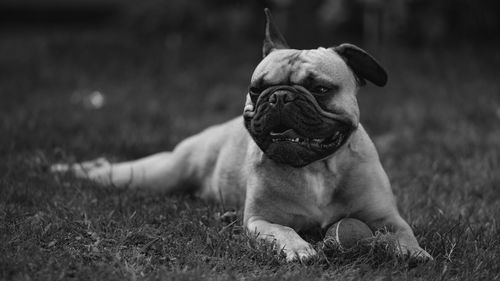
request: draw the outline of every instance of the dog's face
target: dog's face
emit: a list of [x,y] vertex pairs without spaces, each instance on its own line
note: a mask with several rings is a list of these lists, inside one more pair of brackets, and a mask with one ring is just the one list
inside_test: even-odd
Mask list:
[[266,38],[264,42],[264,58],[256,68],[252,76],[244,112],[245,125],[253,139],[265,154],[274,161],[296,167],[301,167],[331,155],[343,145],[359,124],[359,111],[356,98],[357,89],[364,83],[364,79],[371,81],[378,85],[385,85],[387,78],[386,73],[370,55],[353,45],[344,44],[334,48],[321,48],[310,50],[299,50],[289,49],[274,25],[269,14],[267,14]]
[[254,71],[251,81],[244,114],[246,127],[262,151],[272,159],[278,162],[300,167],[333,154],[346,140],[352,131],[357,127],[359,120],[359,112],[356,100],[357,82],[355,77],[347,65],[337,53],[331,49],[320,48],[315,50],[296,50],[286,49],[274,51],[267,55]]

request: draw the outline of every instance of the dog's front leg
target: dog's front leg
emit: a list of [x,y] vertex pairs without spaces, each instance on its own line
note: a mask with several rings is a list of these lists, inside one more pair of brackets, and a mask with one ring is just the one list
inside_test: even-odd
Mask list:
[[379,190],[375,193],[366,192],[365,196],[370,197],[371,200],[361,200],[364,202],[364,211],[360,212],[357,217],[368,224],[369,227],[373,230],[388,230],[389,232],[386,237],[390,238],[389,241],[395,248],[395,254],[399,256],[408,256],[414,259],[424,261],[433,260],[432,256],[420,247],[411,228],[405,220],[400,215],[398,211],[390,188],[387,187],[382,190]]
[[295,185],[300,185],[300,179],[289,177],[291,168],[281,165],[276,164],[265,158],[259,150],[256,159],[260,159],[255,166],[250,166],[248,173],[245,202],[243,224],[250,233],[257,235],[257,238],[275,244],[279,253],[282,251],[286,256],[287,262],[298,260],[301,261],[306,261],[318,254],[316,252],[311,245],[299,236],[294,227],[301,227],[297,220],[297,215],[301,213],[299,203],[302,199],[302,193],[293,192],[301,189]]
[[419,261],[424,261],[433,260],[433,257],[426,251],[420,247],[417,241],[411,228],[401,216],[398,213],[394,212],[384,218],[378,221],[372,222],[372,226],[374,223],[376,229],[387,229],[391,232],[389,234],[390,240],[393,244],[398,255],[408,256]]
[[421,248],[418,243],[411,228],[408,224],[400,215],[398,211],[394,196],[392,192],[388,178],[380,163],[376,162],[371,164],[358,165],[351,176],[358,179],[357,186],[353,186],[352,189],[358,188],[353,194],[361,195],[353,199],[353,206],[360,208],[360,212],[355,212],[355,216],[365,222],[373,230],[389,230],[388,237],[395,248],[395,254],[399,256],[408,256],[414,259],[425,261],[433,259],[431,255]]
[[285,226],[269,222],[262,218],[256,217],[250,217],[246,224],[247,230],[257,235],[257,238],[276,244],[278,251],[282,251],[285,253],[287,262],[298,260],[301,261],[305,261],[311,258],[317,254],[316,252],[310,244],[302,239],[292,228]]

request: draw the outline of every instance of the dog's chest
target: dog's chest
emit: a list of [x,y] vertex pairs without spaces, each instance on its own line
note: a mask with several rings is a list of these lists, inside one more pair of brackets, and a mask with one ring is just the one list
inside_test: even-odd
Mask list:
[[305,200],[303,201],[304,215],[302,218],[304,227],[308,227],[311,224],[319,225],[322,227],[326,227],[346,215],[346,206],[342,200],[341,195],[341,183],[342,177],[336,167],[331,167],[327,169],[315,170],[310,173],[306,173],[304,177]]

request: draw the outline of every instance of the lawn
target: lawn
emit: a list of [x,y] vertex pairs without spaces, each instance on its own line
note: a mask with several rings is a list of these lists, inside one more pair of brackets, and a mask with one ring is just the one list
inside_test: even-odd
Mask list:
[[[326,251],[309,264],[287,263],[267,245],[263,245],[248,237],[241,225],[241,209],[236,223],[229,223],[220,216],[227,210],[184,195],[171,196],[96,187],[91,183],[66,176],[54,176],[47,172],[49,164],[62,161],[79,161],[104,156],[115,161],[136,158],[171,148],[182,139],[208,126],[240,114],[250,75],[260,57],[260,42],[196,45],[194,41],[186,40],[180,45],[167,39],[147,39],[112,30],[104,31],[2,32],[0,43],[0,280],[389,280],[500,280],[500,86],[498,81],[500,57],[496,47],[461,47],[428,49],[390,48],[377,50],[377,57],[388,70],[390,79],[388,86],[380,89],[368,85],[359,95],[362,122],[377,144],[383,164],[391,180],[401,213],[412,226],[422,247],[435,257],[435,263],[415,264],[385,254],[378,248],[359,247],[346,252]],[[95,94],[104,98],[104,105],[97,109],[88,99]],[[320,250],[322,241],[310,234],[309,240]]]

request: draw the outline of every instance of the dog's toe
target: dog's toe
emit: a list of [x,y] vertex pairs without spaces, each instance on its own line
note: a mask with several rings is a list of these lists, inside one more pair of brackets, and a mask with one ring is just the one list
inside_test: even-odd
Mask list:
[[423,249],[419,247],[403,247],[400,251],[400,255],[403,256],[409,257],[412,261],[417,262],[429,262],[434,260],[434,259],[428,252]]
[[99,158],[92,160],[83,162],[75,165],[85,170],[89,170],[102,167],[105,166],[110,165],[110,162],[105,158]]
[[50,166],[50,172],[56,174],[69,173],[78,178],[83,178],[105,183],[109,182],[109,173],[111,165],[107,159],[103,158],[99,158],[94,160],[78,163],[70,164],[65,163],[61,163],[55,164]]
[[286,261],[289,262],[299,261],[302,262],[307,262],[309,261],[316,256],[317,256],[317,253],[310,244],[306,245],[306,246],[292,250],[285,250],[286,257]]
[[66,164],[58,163],[59,164],[54,164],[50,166],[50,172],[53,173],[64,173],[69,171],[70,169],[70,165]]

